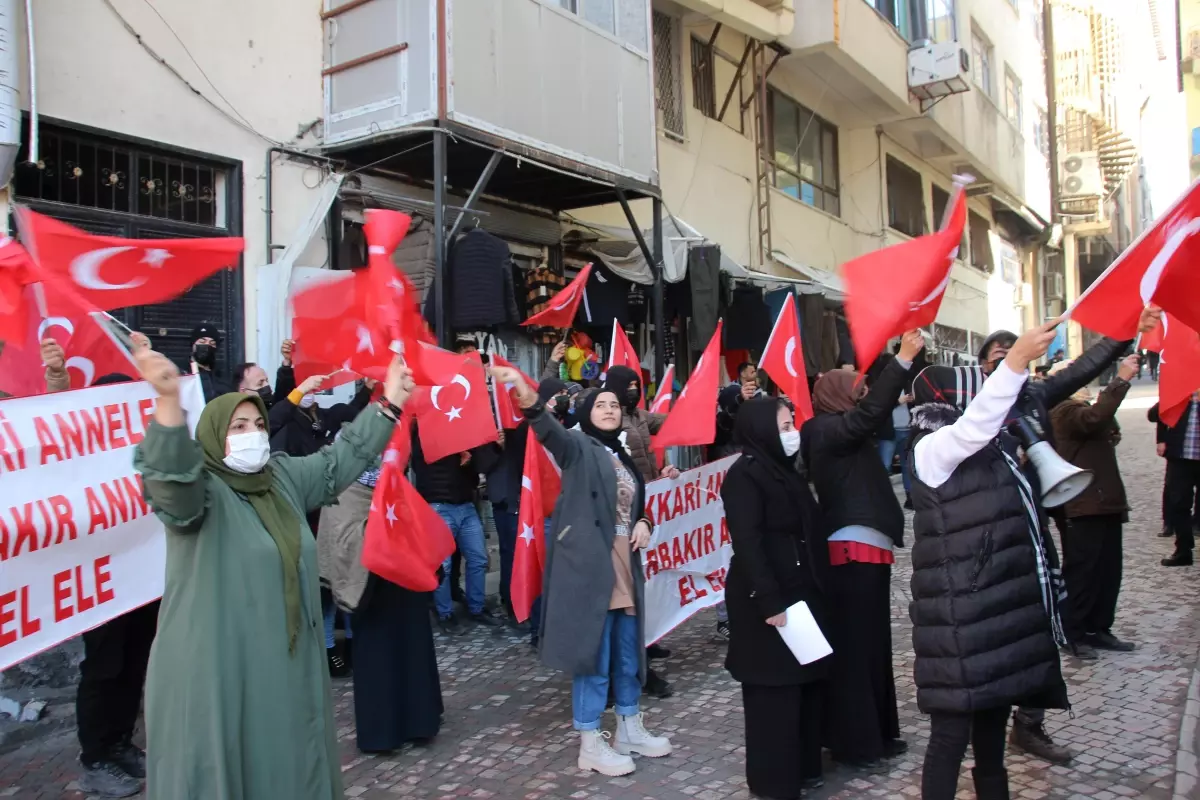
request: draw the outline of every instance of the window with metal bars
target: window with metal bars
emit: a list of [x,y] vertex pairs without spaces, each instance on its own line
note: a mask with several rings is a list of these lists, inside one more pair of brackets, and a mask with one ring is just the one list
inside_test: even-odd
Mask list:
[[682,84],[680,72],[679,35],[679,24],[677,19],[659,11],[653,11],[653,38],[657,120],[660,128],[670,136],[681,139],[685,136],[685,119]]
[[716,118],[715,78],[714,57],[713,48],[705,41],[693,36],[691,40],[691,54],[693,106],[707,117]]

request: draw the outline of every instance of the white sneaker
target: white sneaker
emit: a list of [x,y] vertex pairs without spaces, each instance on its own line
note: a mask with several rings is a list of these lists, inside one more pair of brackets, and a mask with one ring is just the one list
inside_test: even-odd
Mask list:
[[607,731],[581,731],[581,746],[578,761],[578,768],[585,771],[591,770],[610,777],[619,777],[635,772],[634,760],[628,755],[619,754],[609,744],[607,740],[612,737]]
[[632,716],[618,716],[617,741],[616,749],[618,753],[629,755],[636,753],[653,758],[668,756],[672,751],[672,746],[669,739],[665,737],[655,736],[645,730],[643,723],[643,714]]

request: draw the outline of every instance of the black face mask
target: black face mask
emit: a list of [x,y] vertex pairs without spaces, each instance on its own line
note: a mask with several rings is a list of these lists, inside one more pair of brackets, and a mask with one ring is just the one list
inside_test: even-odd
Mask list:
[[641,398],[641,393],[637,386],[632,386],[625,391],[625,400],[628,406],[631,407],[636,406]]
[[561,419],[567,418],[570,408],[570,398],[567,396],[558,396],[552,399],[552,410],[555,415]]
[[193,349],[193,360],[199,365],[207,367],[211,367],[215,363],[216,355],[216,349],[213,345],[205,344],[196,344]]
[[273,393],[271,388],[269,385],[265,385],[256,390],[256,392],[268,408],[271,407],[273,399]]

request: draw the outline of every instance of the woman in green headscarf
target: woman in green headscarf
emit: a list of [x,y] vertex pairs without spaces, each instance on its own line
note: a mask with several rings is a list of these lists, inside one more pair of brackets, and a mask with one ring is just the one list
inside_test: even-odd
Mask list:
[[322,629],[315,542],[305,522],[305,513],[332,503],[387,446],[398,410],[412,390],[411,373],[397,362],[390,367],[382,401],[362,412],[335,444],[303,459],[269,454],[265,405],[254,395],[227,394],[210,401],[199,418],[195,440],[190,438],[179,399],[179,373],[174,364],[156,352],[138,354],[140,373],[159,392],[155,417],[135,455],[135,466],[143,475],[147,500],[166,527],[166,578],[157,636],[151,656],[146,693],[148,757],[147,796],[161,800],[338,800],[343,797]]

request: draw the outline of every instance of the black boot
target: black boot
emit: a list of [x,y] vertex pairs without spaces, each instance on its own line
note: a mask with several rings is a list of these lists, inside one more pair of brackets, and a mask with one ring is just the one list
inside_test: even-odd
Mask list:
[[1161,560],[1162,566],[1168,567],[1193,566],[1193,554],[1189,551],[1181,551],[1177,550],[1171,557]]
[[1003,769],[997,774],[981,775],[978,769],[973,769],[972,774],[977,800],[1010,800],[1007,772]]

